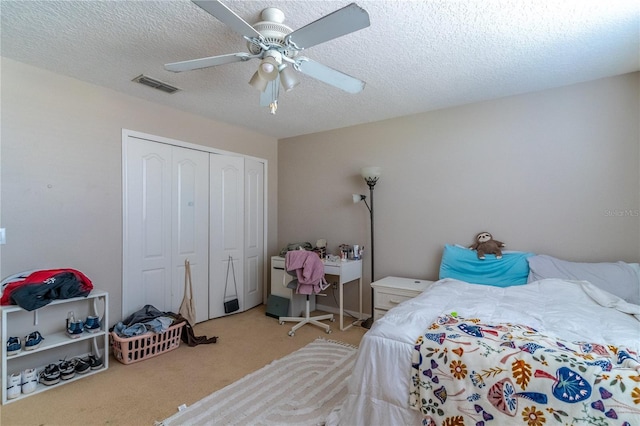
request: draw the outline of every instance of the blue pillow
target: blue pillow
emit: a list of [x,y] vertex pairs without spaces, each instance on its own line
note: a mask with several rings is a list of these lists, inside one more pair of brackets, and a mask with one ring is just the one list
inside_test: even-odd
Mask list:
[[490,285],[504,287],[527,284],[529,269],[527,258],[534,256],[534,253],[520,252],[503,252],[502,259],[496,259],[495,255],[487,254],[485,260],[478,259],[476,251],[456,245],[445,245],[440,267],[439,279],[452,278],[470,283]]

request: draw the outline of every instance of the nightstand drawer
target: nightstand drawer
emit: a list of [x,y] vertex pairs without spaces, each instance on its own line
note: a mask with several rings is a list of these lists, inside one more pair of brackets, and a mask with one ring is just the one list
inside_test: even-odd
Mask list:
[[389,310],[403,302],[417,296],[433,283],[433,281],[421,280],[407,278],[393,277],[387,277],[370,284],[374,291],[374,320],[381,318]]
[[409,294],[399,294],[398,290],[391,292],[384,291],[387,289],[377,289],[375,296],[375,308],[380,309],[384,309],[388,310],[396,306],[402,302],[410,299],[416,296],[419,293],[412,292]]

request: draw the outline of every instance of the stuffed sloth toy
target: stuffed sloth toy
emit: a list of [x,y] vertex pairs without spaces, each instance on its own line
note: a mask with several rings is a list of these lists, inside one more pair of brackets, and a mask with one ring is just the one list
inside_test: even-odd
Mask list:
[[497,259],[502,259],[502,252],[499,248],[504,247],[504,243],[493,239],[492,235],[488,232],[481,232],[475,238],[476,242],[470,246],[470,248],[477,251],[477,255],[478,259],[485,260],[485,254],[495,254]]

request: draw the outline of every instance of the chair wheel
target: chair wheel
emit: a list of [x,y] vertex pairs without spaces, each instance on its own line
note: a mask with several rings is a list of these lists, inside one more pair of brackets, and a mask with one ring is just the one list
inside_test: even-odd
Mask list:
[[331,322],[335,322],[336,321],[335,318],[331,318],[330,321]]
[[332,330],[331,332],[331,329],[327,329],[329,330],[326,330],[326,334],[331,334]]
[[296,334],[292,331],[289,331],[288,334],[289,336],[293,336]]
[[284,321],[280,321],[279,324],[282,325],[284,324]]

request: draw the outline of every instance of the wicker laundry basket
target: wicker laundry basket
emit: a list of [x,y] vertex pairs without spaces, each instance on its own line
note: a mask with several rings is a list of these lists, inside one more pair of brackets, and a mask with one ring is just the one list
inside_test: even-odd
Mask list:
[[148,333],[141,335],[128,338],[119,337],[115,332],[110,332],[110,336],[114,357],[123,364],[130,364],[148,359],[178,348],[181,341],[182,328],[185,322],[181,322],[171,326],[165,331],[161,333]]

